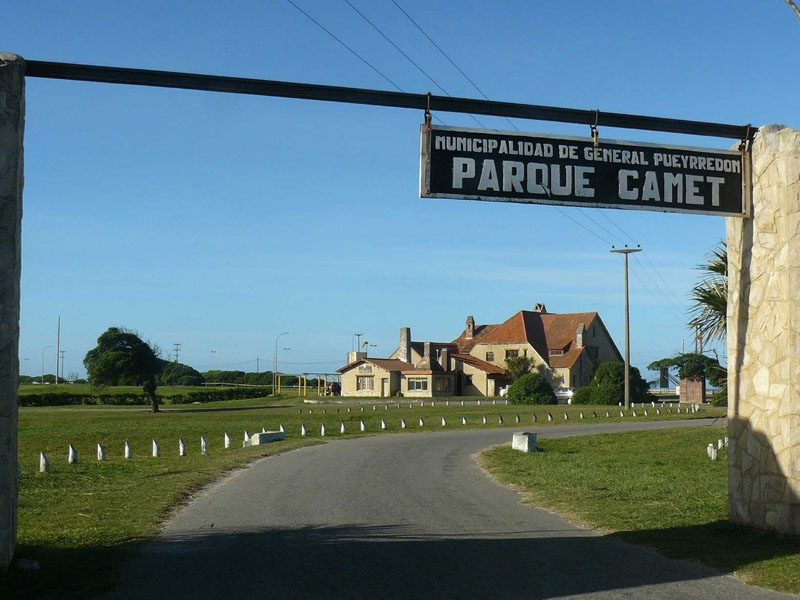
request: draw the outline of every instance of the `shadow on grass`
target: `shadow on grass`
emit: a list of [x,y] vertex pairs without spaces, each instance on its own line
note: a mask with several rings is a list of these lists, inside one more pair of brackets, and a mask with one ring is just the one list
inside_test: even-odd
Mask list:
[[[600,536],[584,531],[515,531],[496,538],[482,534],[440,535],[405,534],[402,526],[373,527],[354,525],[338,527],[314,527],[236,531],[215,531],[211,528],[191,535],[175,536],[142,544],[125,565],[119,587],[105,593],[101,585],[110,580],[119,556],[126,554],[125,548],[115,548],[110,558],[104,549],[83,549],[64,554],[41,549],[44,573],[53,564],[66,565],[69,579],[59,582],[55,593],[45,587],[52,576],[37,584],[23,572],[24,594],[11,592],[10,598],[83,597],[100,593],[102,599],[147,598],[191,599],[233,597],[318,598],[520,598],[537,599],[625,590],[624,594],[642,595],[642,586],[658,586],[659,597],[694,598],[727,597],[736,584],[731,579],[712,578],[717,572],[700,565],[670,560],[619,541],[616,536]],[[719,543],[719,527],[731,540],[740,540],[741,529],[711,523],[706,531],[661,530],[658,534],[678,540],[689,532],[714,547]],[[787,550],[774,546],[771,553],[765,544],[759,552],[742,560],[762,560]]]

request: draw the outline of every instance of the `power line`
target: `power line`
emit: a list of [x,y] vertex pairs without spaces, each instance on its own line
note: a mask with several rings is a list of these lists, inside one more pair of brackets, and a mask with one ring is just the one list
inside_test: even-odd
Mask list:
[[[393,3],[406,17],[428,40],[473,87],[484,99],[489,100],[488,96],[483,91],[453,60],[427,33],[395,0],[392,0]],[[511,125],[514,130],[519,131],[518,127],[507,117],[506,118],[507,122]]]
[[663,307],[675,318],[679,321],[683,323],[684,319],[673,311],[669,306],[663,303],[641,278],[634,269],[631,269],[631,272],[638,281],[653,298]]
[[631,236],[614,221],[607,216],[603,210],[596,208],[597,212],[617,229],[634,244],[638,244],[639,242]]
[[[682,313],[684,311],[685,307],[679,303],[675,303],[670,297],[668,293],[664,291],[659,283],[650,273],[638,259],[638,257],[635,257],[636,265],[647,277],[662,299],[660,302],[665,307],[669,304],[672,308],[676,309],[678,314]],[[664,302],[665,299],[667,303]]]
[[366,65],[400,92],[404,90],[399,86],[376,67],[369,62],[362,56],[323,25],[291,0],[286,1],[311,21]]
[[[448,96],[452,95],[441,85],[404,51],[391,39],[374,23],[368,18],[355,6],[348,0],[344,0],[348,5],[354,11],[380,35],[408,61],[421,73],[429,80],[443,93]],[[469,115],[481,128],[487,128],[476,116],[470,113]]]

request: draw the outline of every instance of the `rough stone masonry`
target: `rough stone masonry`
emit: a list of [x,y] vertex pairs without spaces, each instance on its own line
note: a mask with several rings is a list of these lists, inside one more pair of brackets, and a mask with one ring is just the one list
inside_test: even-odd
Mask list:
[[800,132],[783,126],[771,125],[759,129],[752,146],[753,219],[727,218],[727,231],[729,287],[727,304],[729,391],[729,515],[733,521],[790,534],[800,534]]
[[16,545],[17,501],[17,398],[19,365],[18,350],[20,294],[22,192],[23,184],[24,79],[24,61],[14,54],[0,53],[0,570],[9,565]]

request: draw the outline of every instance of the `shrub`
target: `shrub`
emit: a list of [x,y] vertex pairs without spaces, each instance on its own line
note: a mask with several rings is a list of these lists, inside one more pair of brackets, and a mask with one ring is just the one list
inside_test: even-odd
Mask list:
[[[624,401],[624,363],[616,362],[602,363],[596,370],[590,386],[589,404],[614,405]],[[651,399],[646,381],[641,376],[639,371],[636,367],[630,366],[630,402],[645,402]]]
[[572,397],[572,404],[581,405],[586,404],[590,404],[591,402],[590,398],[591,394],[591,390],[590,386],[585,386],[575,390]]
[[513,404],[556,404],[557,400],[554,391],[543,375],[539,373],[530,373],[523,375],[510,386],[508,393],[508,399]]

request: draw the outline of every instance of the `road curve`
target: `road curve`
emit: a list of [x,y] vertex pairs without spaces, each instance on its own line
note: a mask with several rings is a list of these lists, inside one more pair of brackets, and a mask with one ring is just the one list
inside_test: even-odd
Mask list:
[[[524,506],[516,493],[495,483],[477,467],[473,454],[488,446],[509,441],[514,428],[362,437],[335,441],[260,460],[203,491],[168,524],[159,540],[145,544],[124,569],[120,587],[102,597],[107,600],[138,598],[200,599],[205,598],[429,598],[532,599],[547,598],[758,599],[795,597],[747,586],[733,578],[689,562],[669,560],[651,551],[574,526],[554,514]],[[542,438],[670,427],[699,426],[710,420],[547,427],[539,431]]]

